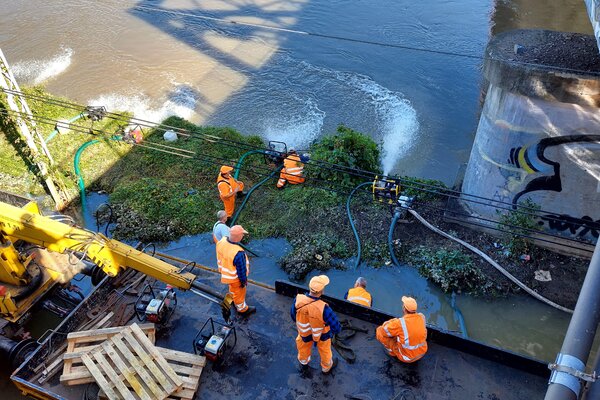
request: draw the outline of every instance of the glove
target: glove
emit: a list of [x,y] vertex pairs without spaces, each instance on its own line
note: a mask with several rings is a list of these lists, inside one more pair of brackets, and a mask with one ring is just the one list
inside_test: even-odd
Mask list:
[[246,282],[240,282],[240,287],[243,288],[246,286]]

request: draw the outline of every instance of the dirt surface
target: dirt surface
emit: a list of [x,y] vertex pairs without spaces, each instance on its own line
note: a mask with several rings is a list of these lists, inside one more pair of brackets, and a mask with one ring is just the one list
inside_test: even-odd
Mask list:
[[[469,243],[485,253],[527,286],[549,299],[563,306],[571,308],[575,306],[589,263],[588,259],[579,258],[562,255],[549,250],[533,246],[527,254],[511,254],[505,244],[506,239],[479,232],[455,223],[447,222],[437,213],[422,209],[417,211],[429,222],[440,229]],[[409,216],[406,223],[402,224],[400,229],[396,229],[396,234],[401,243],[397,248],[411,249],[420,247],[455,249],[469,255],[472,261],[493,283],[493,288],[505,293],[522,291],[516,285],[511,282],[492,266],[480,257],[454,241],[444,238],[430,230],[413,217]],[[549,271],[551,280],[544,282],[535,279],[536,271]]]
[[[539,30],[516,30],[499,35],[487,46],[490,57],[513,61],[536,64],[593,72],[600,72],[600,56],[595,36],[573,33]],[[518,51],[515,51],[515,46],[518,46]]]

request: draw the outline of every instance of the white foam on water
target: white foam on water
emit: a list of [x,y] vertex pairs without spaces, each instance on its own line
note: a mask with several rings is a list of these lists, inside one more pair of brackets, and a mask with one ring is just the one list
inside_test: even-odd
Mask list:
[[316,101],[310,98],[302,100],[294,96],[295,101],[301,102],[301,109],[289,115],[282,115],[276,118],[272,118],[267,121],[263,130],[265,139],[269,140],[285,142],[289,148],[305,148],[320,135],[326,113],[318,108]]
[[186,85],[177,84],[168,96],[167,100],[160,104],[156,104],[148,97],[142,94],[129,96],[115,93],[100,96],[90,101],[88,104],[98,106],[105,106],[109,112],[127,111],[133,113],[133,116],[136,118],[158,123],[170,116],[178,116],[185,119],[192,119],[198,100],[194,91],[190,86]]
[[382,160],[382,168],[385,175],[389,174],[397,162],[408,153],[417,138],[419,130],[419,124],[416,111],[408,100],[400,93],[392,91],[380,85],[368,77],[362,75],[343,73],[339,73],[337,78],[343,80],[366,95],[369,102],[374,106],[375,110],[381,121],[381,129],[383,149]]
[[73,53],[73,50],[69,48],[62,48],[60,53],[49,59],[22,61],[15,64],[11,68],[15,77],[19,81],[23,81],[29,84],[38,85],[61,74],[71,65]]

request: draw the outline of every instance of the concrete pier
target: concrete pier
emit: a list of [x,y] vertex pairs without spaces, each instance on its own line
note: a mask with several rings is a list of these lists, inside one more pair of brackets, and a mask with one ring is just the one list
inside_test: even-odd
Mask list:
[[[547,212],[537,221],[544,229],[561,236],[583,238],[595,243],[600,230],[600,57],[594,36],[539,30],[516,30],[497,35],[488,45],[483,68],[487,86],[487,93],[462,187],[463,192],[497,200],[516,205],[529,198]],[[462,201],[463,205],[470,214],[498,220],[496,207]]]

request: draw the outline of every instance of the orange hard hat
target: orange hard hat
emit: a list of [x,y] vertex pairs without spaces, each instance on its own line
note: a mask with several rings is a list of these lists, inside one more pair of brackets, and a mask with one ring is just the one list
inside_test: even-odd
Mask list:
[[234,225],[230,230],[230,234],[229,236],[230,240],[234,242],[238,242],[242,240],[243,236],[243,235],[249,233],[240,225]]
[[312,291],[317,292],[321,292],[330,282],[329,278],[325,275],[320,275],[312,278],[309,283],[309,287]]
[[220,168],[220,173],[223,174],[228,173],[234,170],[234,168],[230,166],[225,165]]
[[415,299],[411,297],[406,296],[402,296],[402,300],[404,308],[409,312],[416,312],[417,308],[417,303]]

